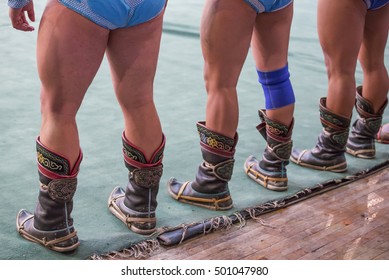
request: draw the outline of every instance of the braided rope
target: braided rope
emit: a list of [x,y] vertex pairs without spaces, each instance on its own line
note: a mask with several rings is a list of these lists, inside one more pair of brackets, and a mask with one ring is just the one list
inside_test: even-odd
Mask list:
[[[289,196],[277,200],[269,201],[257,206],[251,207],[235,212],[228,216],[218,216],[198,222],[188,224],[184,224],[170,228],[163,228],[154,235],[153,239],[146,240],[135,244],[121,251],[115,251],[102,255],[94,255],[90,257],[94,260],[111,259],[146,258],[150,256],[162,246],[171,246],[180,244],[187,240],[199,235],[206,235],[218,231],[228,230],[234,225],[238,225],[239,229],[246,225],[246,221],[251,219],[257,221],[263,226],[274,228],[259,216],[291,205],[319,194],[335,189],[383,170],[389,166],[389,160],[369,169],[363,170],[353,175],[350,175],[340,179],[333,179],[299,191]],[[181,234],[180,241],[167,244],[162,238],[164,234],[168,234],[176,231],[176,234]],[[195,227],[202,227],[202,231],[196,231],[190,235],[190,230]]]

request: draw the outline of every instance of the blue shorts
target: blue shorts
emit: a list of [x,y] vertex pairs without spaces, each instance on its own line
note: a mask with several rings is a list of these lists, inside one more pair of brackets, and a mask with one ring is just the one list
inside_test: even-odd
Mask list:
[[367,6],[367,7],[369,10],[373,10],[378,9],[384,6],[389,3],[389,0],[363,0]]
[[272,12],[283,9],[284,8],[289,5],[294,1],[292,0],[243,0],[246,2],[258,13],[268,12]]
[[62,4],[92,21],[97,24],[103,27],[111,30],[119,28],[131,27],[148,21],[158,16],[163,10],[166,4],[167,0],[57,0]]

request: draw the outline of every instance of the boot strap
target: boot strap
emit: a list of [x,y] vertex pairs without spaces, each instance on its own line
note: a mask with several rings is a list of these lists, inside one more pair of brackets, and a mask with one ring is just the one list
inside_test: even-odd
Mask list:
[[184,192],[190,181],[188,181],[183,184],[182,185],[176,197],[174,198],[178,201],[181,200],[191,201],[192,202],[207,203],[211,203],[215,206],[215,210],[221,209],[221,207],[219,207],[219,203],[222,203],[232,199],[230,195],[220,199],[214,198],[201,198],[193,196],[187,196],[183,195]]
[[223,161],[215,165],[212,164],[208,162],[204,161],[204,165],[208,168],[212,170],[215,176],[219,179],[223,181],[227,181],[231,180],[235,160],[233,159],[228,159],[230,160]]
[[23,225],[22,225],[18,228],[18,232],[28,240],[42,245],[49,248],[56,248],[56,245],[62,242],[64,242],[71,239],[75,237],[77,237],[77,231],[74,231],[65,236],[58,238],[53,239],[49,241],[47,241],[47,239],[45,237],[41,239],[36,237],[25,231]]
[[279,182],[287,182],[288,180],[288,178],[284,177],[285,178],[272,177],[264,175],[255,170],[253,167],[256,164],[254,163],[253,163],[249,165],[246,170],[246,174],[249,175],[249,173],[253,174],[257,180],[260,177],[264,184],[264,186],[266,189],[268,185],[268,181]]
[[156,218],[155,217],[151,218],[134,217],[128,216],[127,215],[126,222],[127,224],[138,223],[154,223],[156,222]]
[[134,180],[135,184],[141,187],[146,188],[157,188],[159,185],[160,180],[162,176],[163,171],[163,167],[162,164],[154,167],[146,168],[136,169],[130,172],[130,179]]

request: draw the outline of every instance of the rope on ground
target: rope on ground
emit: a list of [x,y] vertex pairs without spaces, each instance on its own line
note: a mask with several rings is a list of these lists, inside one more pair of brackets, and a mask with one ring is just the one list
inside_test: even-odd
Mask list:
[[155,251],[159,250],[160,246],[158,240],[154,239],[142,241],[141,242],[134,244],[128,248],[120,251],[113,251],[107,254],[99,255],[95,254],[90,257],[91,260],[114,260],[134,258],[136,259],[145,258],[151,255]]
[[281,209],[311,197],[340,187],[373,174],[389,166],[389,160],[369,169],[363,170],[355,174],[339,179],[333,179],[299,191],[294,194],[278,200],[269,201],[257,206],[248,208],[235,212],[228,216],[218,216],[198,222],[188,224],[184,224],[170,228],[164,228],[157,232],[153,239],[143,241],[133,245],[130,247],[119,252],[115,251],[104,255],[94,255],[90,258],[96,260],[105,259],[118,259],[141,258],[146,258],[162,246],[169,246],[181,244],[185,241],[200,235],[205,235],[215,231],[230,230],[231,226],[237,224],[241,228],[245,226],[247,220],[251,219],[259,222],[261,225],[273,228],[273,227],[260,218],[261,215]]

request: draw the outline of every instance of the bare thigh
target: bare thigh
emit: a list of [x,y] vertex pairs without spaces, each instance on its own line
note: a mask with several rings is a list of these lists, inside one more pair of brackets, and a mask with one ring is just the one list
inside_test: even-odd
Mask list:
[[365,26],[362,45],[360,53],[360,58],[362,62],[366,68],[374,68],[377,64],[381,65],[384,61],[384,57],[385,49],[387,43],[389,27],[389,5],[387,5],[380,9],[372,11],[368,11],[366,17]]
[[110,35],[107,50],[107,54],[110,64],[115,91],[118,99],[124,110],[132,107],[136,107],[146,100],[148,101],[152,100],[153,90],[153,85],[159,53],[162,30],[162,26],[163,14],[148,22],[132,27],[114,30]]
[[109,38],[107,54],[110,64],[114,86],[117,98],[123,112],[125,127],[125,137],[135,146],[143,150],[145,156],[149,159],[157,148],[161,145],[162,137],[162,130],[158,114],[153,100],[154,86],[154,81],[159,53],[162,30],[163,13],[157,17],[150,21],[136,26],[112,31]]
[[204,60],[204,79],[207,92],[206,123],[207,127],[213,131],[217,132],[232,138],[234,137],[238,125],[239,111],[236,86],[245,60],[247,56],[256,15],[256,13],[248,4],[241,0],[206,0],[201,23],[201,44]]
[[362,1],[346,0],[339,1],[337,0],[319,0],[318,13],[318,29],[320,42],[324,53],[328,69],[332,73],[340,72],[354,75],[358,54],[362,40],[366,11],[366,6]]
[[252,43],[252,50],[256,63],[257,69],[264,71],[272,71],[284,67],[287,63],[290,32],[293,14],[293,3],[285,8],[279,11],[268,13],[259,14],[257,17],[253,34]]
[[102,61],[106,47],[109,31],[95,24],[60,4],[56,1],[52,0],[48,4],[43,15],[39,30],[37,52],[38,70],[42,85],[42,91],[41,96],[43,113],[53,113],[67,115],[75,115],[82,101],[83,97],[94,77]]
[[213,87],[225,88],[236,87],[237,82],[249,48],[256,15],[256,13],[246,2],[239,0],[207,0],[202,17],[201,32],[201,43],[205,64],[204,74],[207,85],[211,91]]
[[109,31],[100,27],[58,3],[56,0],[51,0],[44,11],[39,30],[37,52],[38,71],[41,82],[41,100],[42,122],[40,133],[40,141],[50,149],[64,156],[73,164],[77,161],[79,154],[79,140],[76,122],[76,115],[84,96],[100,65],[104,55]]
[[339,0],[319,0],[318,11],[318,30],[320,43],[323,51],[327,68],[328,80],[328,84],[327,101],[326,105],[328,109],[336,114],[347,117],[351,117],[355,99],[355,89],[356,85],[355,78],[355,72],[359,50],[362,42],[365,19],[367,9],[363,1],[347,0],[337,1]]

